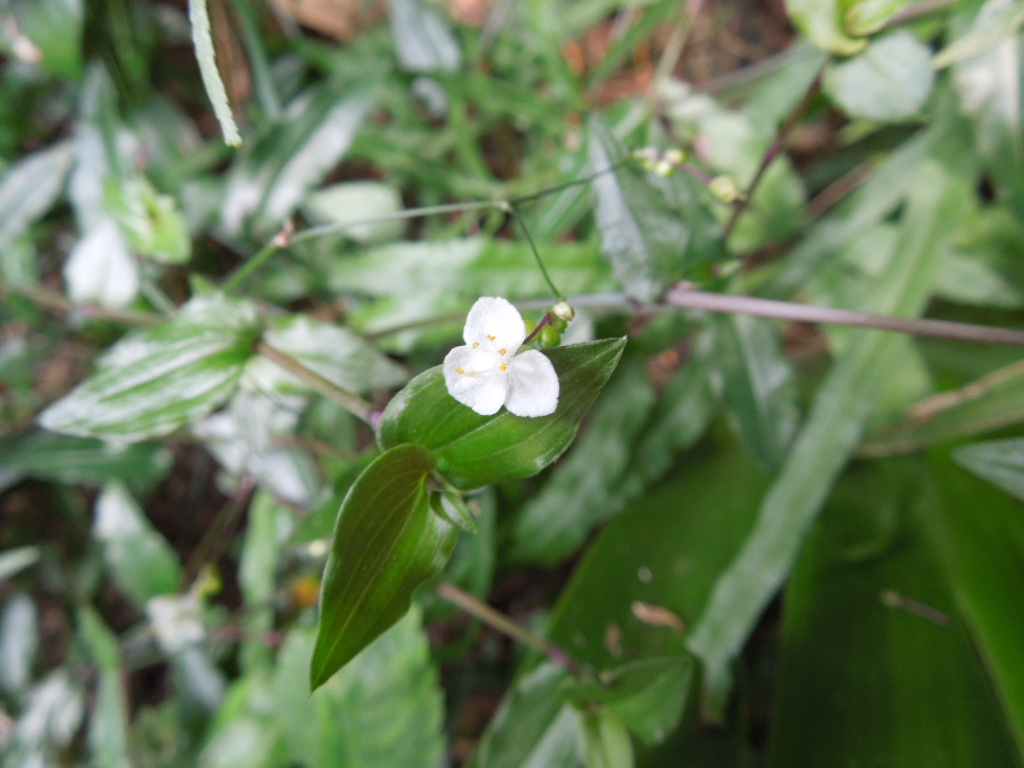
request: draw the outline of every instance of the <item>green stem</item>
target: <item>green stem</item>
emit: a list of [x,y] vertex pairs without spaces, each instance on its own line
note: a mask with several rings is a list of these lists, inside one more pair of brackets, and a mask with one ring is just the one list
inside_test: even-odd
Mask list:
[[252,70],[257,95],[264,110],[269,118],[276,119],[282,112],[281,101],[275,89],[268,57],[260,34],[258,22],[254,15],[252,3],[245,0],[232,0],[232,4],[240,21],[241,32]]
[[564,300],[564,295],[555,285],[539,253],[539,251],[528,227],[525,222],[511,203],[505,208],[522,231],[534,256],[536,262],[545,280],[558,301]]
[[586,676],[582,665],[556,644],[533,634],[490,606],[482,602],[463,590],[448,582],[440,582],[435,589],[439,595],[471,615],[505,635],[531,648],[564,667],[573,675],[581,679]]
[[335,401],[359,419],[372,426],[376,410],[371,403],[344,389],[307,367],[294,358],[260,340],[256,346],[256,351],[296,377],[319,393]]

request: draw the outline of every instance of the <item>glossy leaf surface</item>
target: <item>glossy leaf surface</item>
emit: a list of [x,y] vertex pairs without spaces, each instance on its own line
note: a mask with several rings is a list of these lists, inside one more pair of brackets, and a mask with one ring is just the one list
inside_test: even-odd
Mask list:
[[314,690],[407,612],[414,588],[444,567],[455,541],[458,529],[429,510],[426,482],[435,465],[433,456],[421,446],[406,444],[393,447],[370,464],[350,489],[341,506],[324,575],[320,603],[320,624],[310,670],[310,685]]
[[378,440],[383,448],[391,448],[402,443],[415,443],[431,451],[436,457],[438,470],[460,488],[468,489],[487,485],[506,478],[533,476],[553,461],[570,445],[582,420],[615,368],[626,342],[623,337],[543,350],[554,366],[560,382],[559,404],[556,412],[546,417],[528,418],[515,416],[504,410],[492,416],[481,416],[449,396],[440,365],[416,377],[388,405],[379,424]]

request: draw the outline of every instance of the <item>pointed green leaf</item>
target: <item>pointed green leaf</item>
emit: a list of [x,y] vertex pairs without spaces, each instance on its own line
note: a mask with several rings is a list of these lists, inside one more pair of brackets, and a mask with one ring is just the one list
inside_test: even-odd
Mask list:
[[422,446],[406,444],[391,448],[369,465],[351,488],[340,508],[331,551],[326,565],[320,601],[320,624],[310,670],[311,686],[314,690],[407,612],[414,589],[427,578],[439,572],[447,560],[456,540],[457,528],[429,510],[426,482],[434,467],[434,457]]
[[114,446],[99,439],[73,437],[37,430],[18,438],[7,440],[0,437],[0,465],[36,478],[52,479],[71,484],[97,485],[110,480],[121,480],[135,484],[143,484],[155,482],[164,477],[171,466],[172,456],[166,447],[153,443],[140,443],[123,446]]
[[745,444],[768,469],[775,471],[784,461],[797,426],[798,410],[791,367],[782,347],[777,328],[772,322],[748,315],[719,315],[708,318],[708,333],[703,339],[703,356],[712,374],[711,378],[733,426]]
[[553,364],[559,378],[560,392],[557,411],[549,416],[533,418],[515,416],[504,410],[492,416],[479,415],[449,395],[440,365],[420,374],[388,404],[379,425],[378,438],[383,449],[409,442],[428,448],[436,457],[438,470],[456,486],[466,489],[488,485],[502,479],[528,477],[536,474],[555,460],[571,443],[584,416],[613,372],[625,345],[625,338],[603,340],[543,350]]
[[583,764],[588,768],[632,768],[634,761],[632,743],[627,730],[619,719],[614,714],[607,711],[585,711],[580,716],[581,754]]
[[977,475],[993,483],[1019,499],[1024,500],[1024,439],[1019,438],[971,444],[955,450],[953,456],[957,462]]
[[73,161],[73,154],[69,143],[59,143],[51,147],[23,158],[8,168],[0,180],[0,243],[5,249],[35,221],[49,210],[55,203],[63,187],[65,179]]
[[[680,214],[668,206],[662,193],[634,168],[624,166],[596,177],[592,182],[595,204],[595,217],[601,233],[602,253],[612,265],[615,276],[627,295],[639,301],[654,301],[673,283],[683,276],[684,260],[690,244],[692,234]],[[591,168],[594,173],[605,171],[626,158],[626,151],[602,121],[595,116],[589,123]]]
[[858,0],[845,12],[845,27],[850,34],[856,36],[863,36],[872,34],[881,29],[905,6],[909,4],[912,0]]
[[97,372],[40,415],[39,422],[43,427],[57,432],[86,437],[100,437],[123,442],[131,442],[164,435],[209,413],[226,401],[234,390],[252,350],[257,333],[256,308],[248,302],[214,297],[195,299],[183,308],[177,317],[154,327],[131,333],[120,341],[101,358]]
[[105,208],[115,218],[131,249],[134,253],[164,264],[182,264],[188,261],[191,254],[191,241],[187,225],[173,197],[159,193],[145,177],[140,175],[134,178],[107,177],[104,181]]

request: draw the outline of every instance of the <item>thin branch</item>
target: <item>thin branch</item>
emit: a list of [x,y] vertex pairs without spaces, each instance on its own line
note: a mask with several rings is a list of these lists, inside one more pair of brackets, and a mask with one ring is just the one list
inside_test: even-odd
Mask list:
[[532,633],[514,622],[506,616],[458,587],[448,582],[440,582],[435,589],[439,595],[489,626],[511,638],[535,650],[566,669],[577,678],[587,677],[582,665],[556,644]]
[[866,313],[850,310],[821,307],[804,304],[692,290],[684,285],[677,285],[666,294],[662,302],[673,306],[729,313],[749,314],[808,323],[847,325],[922,336],[1010,346],[1024,346],[1024,331],[1004,328],[922,318],[910,318]]
[[294,358],[261,340],[256,346],[256,351],[296,377],[316,391],[338,403],[362,421],[372,425],[376,410],[371,403],[340,387],[304,365]]

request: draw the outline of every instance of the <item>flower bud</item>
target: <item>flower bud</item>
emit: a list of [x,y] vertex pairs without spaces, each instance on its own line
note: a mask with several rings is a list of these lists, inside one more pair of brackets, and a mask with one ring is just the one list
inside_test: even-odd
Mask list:
[[713,195],[721,201],[729,203],[733,202],[739,198],[740,193],[732,179],[726,176],[718,176],[709,181],[709,188]]
[[539,342],[542,347],[547,348],[557,346],[561,340],[561,331],[549,323],[549,324],[542,328],[538,337]]
[[575,315],[575,310],[567,301],[560,301],[551,307],[550,311],[553,316],[568,323],[574,319]]

